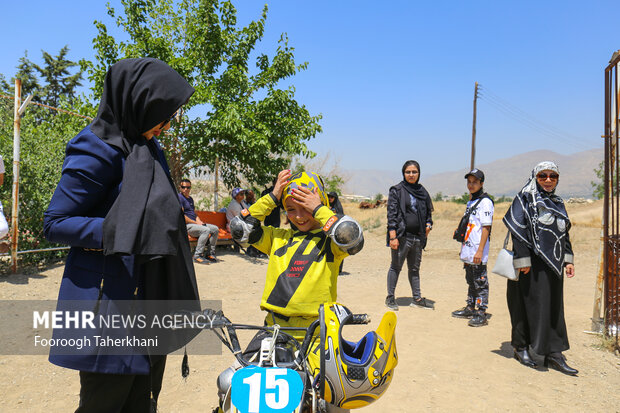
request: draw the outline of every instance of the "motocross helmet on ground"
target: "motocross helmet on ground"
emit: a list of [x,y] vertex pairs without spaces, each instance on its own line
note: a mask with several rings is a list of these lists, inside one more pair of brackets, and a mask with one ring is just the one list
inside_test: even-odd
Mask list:
[[377,330],[368,333],[356,343],[345,340],[342,336],[342,327],[347,324],[351,324],[353,314],[345,307],[336,303],[326,303],[319,308],[320,327],[320,356],[321,370],[318,382],[321,398],[331,404],[344,409],[353,409],[367,406],[382,396],[390,384],[398,361],[395,338],[396,316],[394,312],[387,312],[383,317]]
[[325,187],[322,178],[317,174],[313,172],[300,172],[291,176],[287,185],[284,189],[282,195],[282,204],[284,204],[287,198],[291,196],[291,191],[299,187],[305,187],[311,190],[317,189],[322,205],[329,206],[329,202],[325,191]]

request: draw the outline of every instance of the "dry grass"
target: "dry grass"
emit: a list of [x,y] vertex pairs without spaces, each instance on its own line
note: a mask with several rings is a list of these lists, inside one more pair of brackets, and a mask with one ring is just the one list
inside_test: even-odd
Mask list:
[[599,344],[594,347],[607,351],[611,353],[618,354],[620,355],[620,351],[619,351],[617,346],[620,345],[617,341],[615,337],[607,336],[603,334],[604,335],[600,335],[600,340]]
[[[387,211],[385,207],[373,209],[360,209],[357,203],[352,202],[342,203],[345,213],[358,221],[366,231],[376,232],[385,230],[387,222]],[[573,226],[596,228],[600,227],[603,209],[603,201],[595,201],[597,202],[586,204],[567,204],[567,210]],[[453,222],[455,227],[460,219],[463,215],[465,209],[465,205],[446,201],[434,202],[434,209],[433,218],[440,221]],[[494,220],[494,225],[499,224],[510,206],[509,202],[495,203]]]

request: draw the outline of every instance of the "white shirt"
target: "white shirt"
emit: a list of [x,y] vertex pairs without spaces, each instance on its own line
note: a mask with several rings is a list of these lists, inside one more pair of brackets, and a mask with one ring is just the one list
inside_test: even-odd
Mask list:
[[[465,236],[465,240],[462,244],[460,255],[460,259],[466,263],[473,264],[473,259],[479,247],[482,234],[482,228],[485,226],[492,226],[494,207],[493,203],[489,198],[485,197],[480,202],[476,208],[471,214],[469,218],[469,222],[467,232]],[[488,258],[490,239],[488,239],[484,247],[482,259],[482,264],[488,263]],[[468,201],[466,211],[470,209],[479,199]]]
[[4,165],[2,156],[0,154],[0,174],[4,174],[5,172],[5,167]]

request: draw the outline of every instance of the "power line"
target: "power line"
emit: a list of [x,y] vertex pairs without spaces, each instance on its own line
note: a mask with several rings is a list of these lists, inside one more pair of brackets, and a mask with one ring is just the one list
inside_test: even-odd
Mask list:
[[569,143],[575,146],[585,149],[591,149],[591,146],[583,143],[584,139],[570,134],[543,122],[521,109],[495,94],[487,88],[480,85],[478,89],[482,90],[479,94],[480,99],[486,102],[492,107],[501,112],[505,115],[546,136],[556,140],[565,144]]

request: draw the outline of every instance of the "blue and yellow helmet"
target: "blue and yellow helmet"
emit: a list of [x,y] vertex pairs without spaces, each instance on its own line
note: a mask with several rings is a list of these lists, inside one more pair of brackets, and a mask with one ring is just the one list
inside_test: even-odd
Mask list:
[[331,404],[344,409],[354,409],[368,406],[383,395],[391,383],[398,360],[395,337],[396,319],[395,313],[390,311],[385,313],[376,331],[368,332],[359,342],[351,342],[343,338],[342,329],[345,325],[353,323],[353,316],[347,308],[340,304],[331,302],[321,305],[319,309],[320,331],[320,376],[318,382],[318,386],[322,399]]
[[285,200],[291,195],[291,191],[299,187],[304,187],[313,191],[316,189],[319,195],[322,204],[329,207],[329,203],[322,178],[317,174],[313,172],[300,172],[290,176],[288,185],[284,188],[282,198],[282,204],[284,205]]

